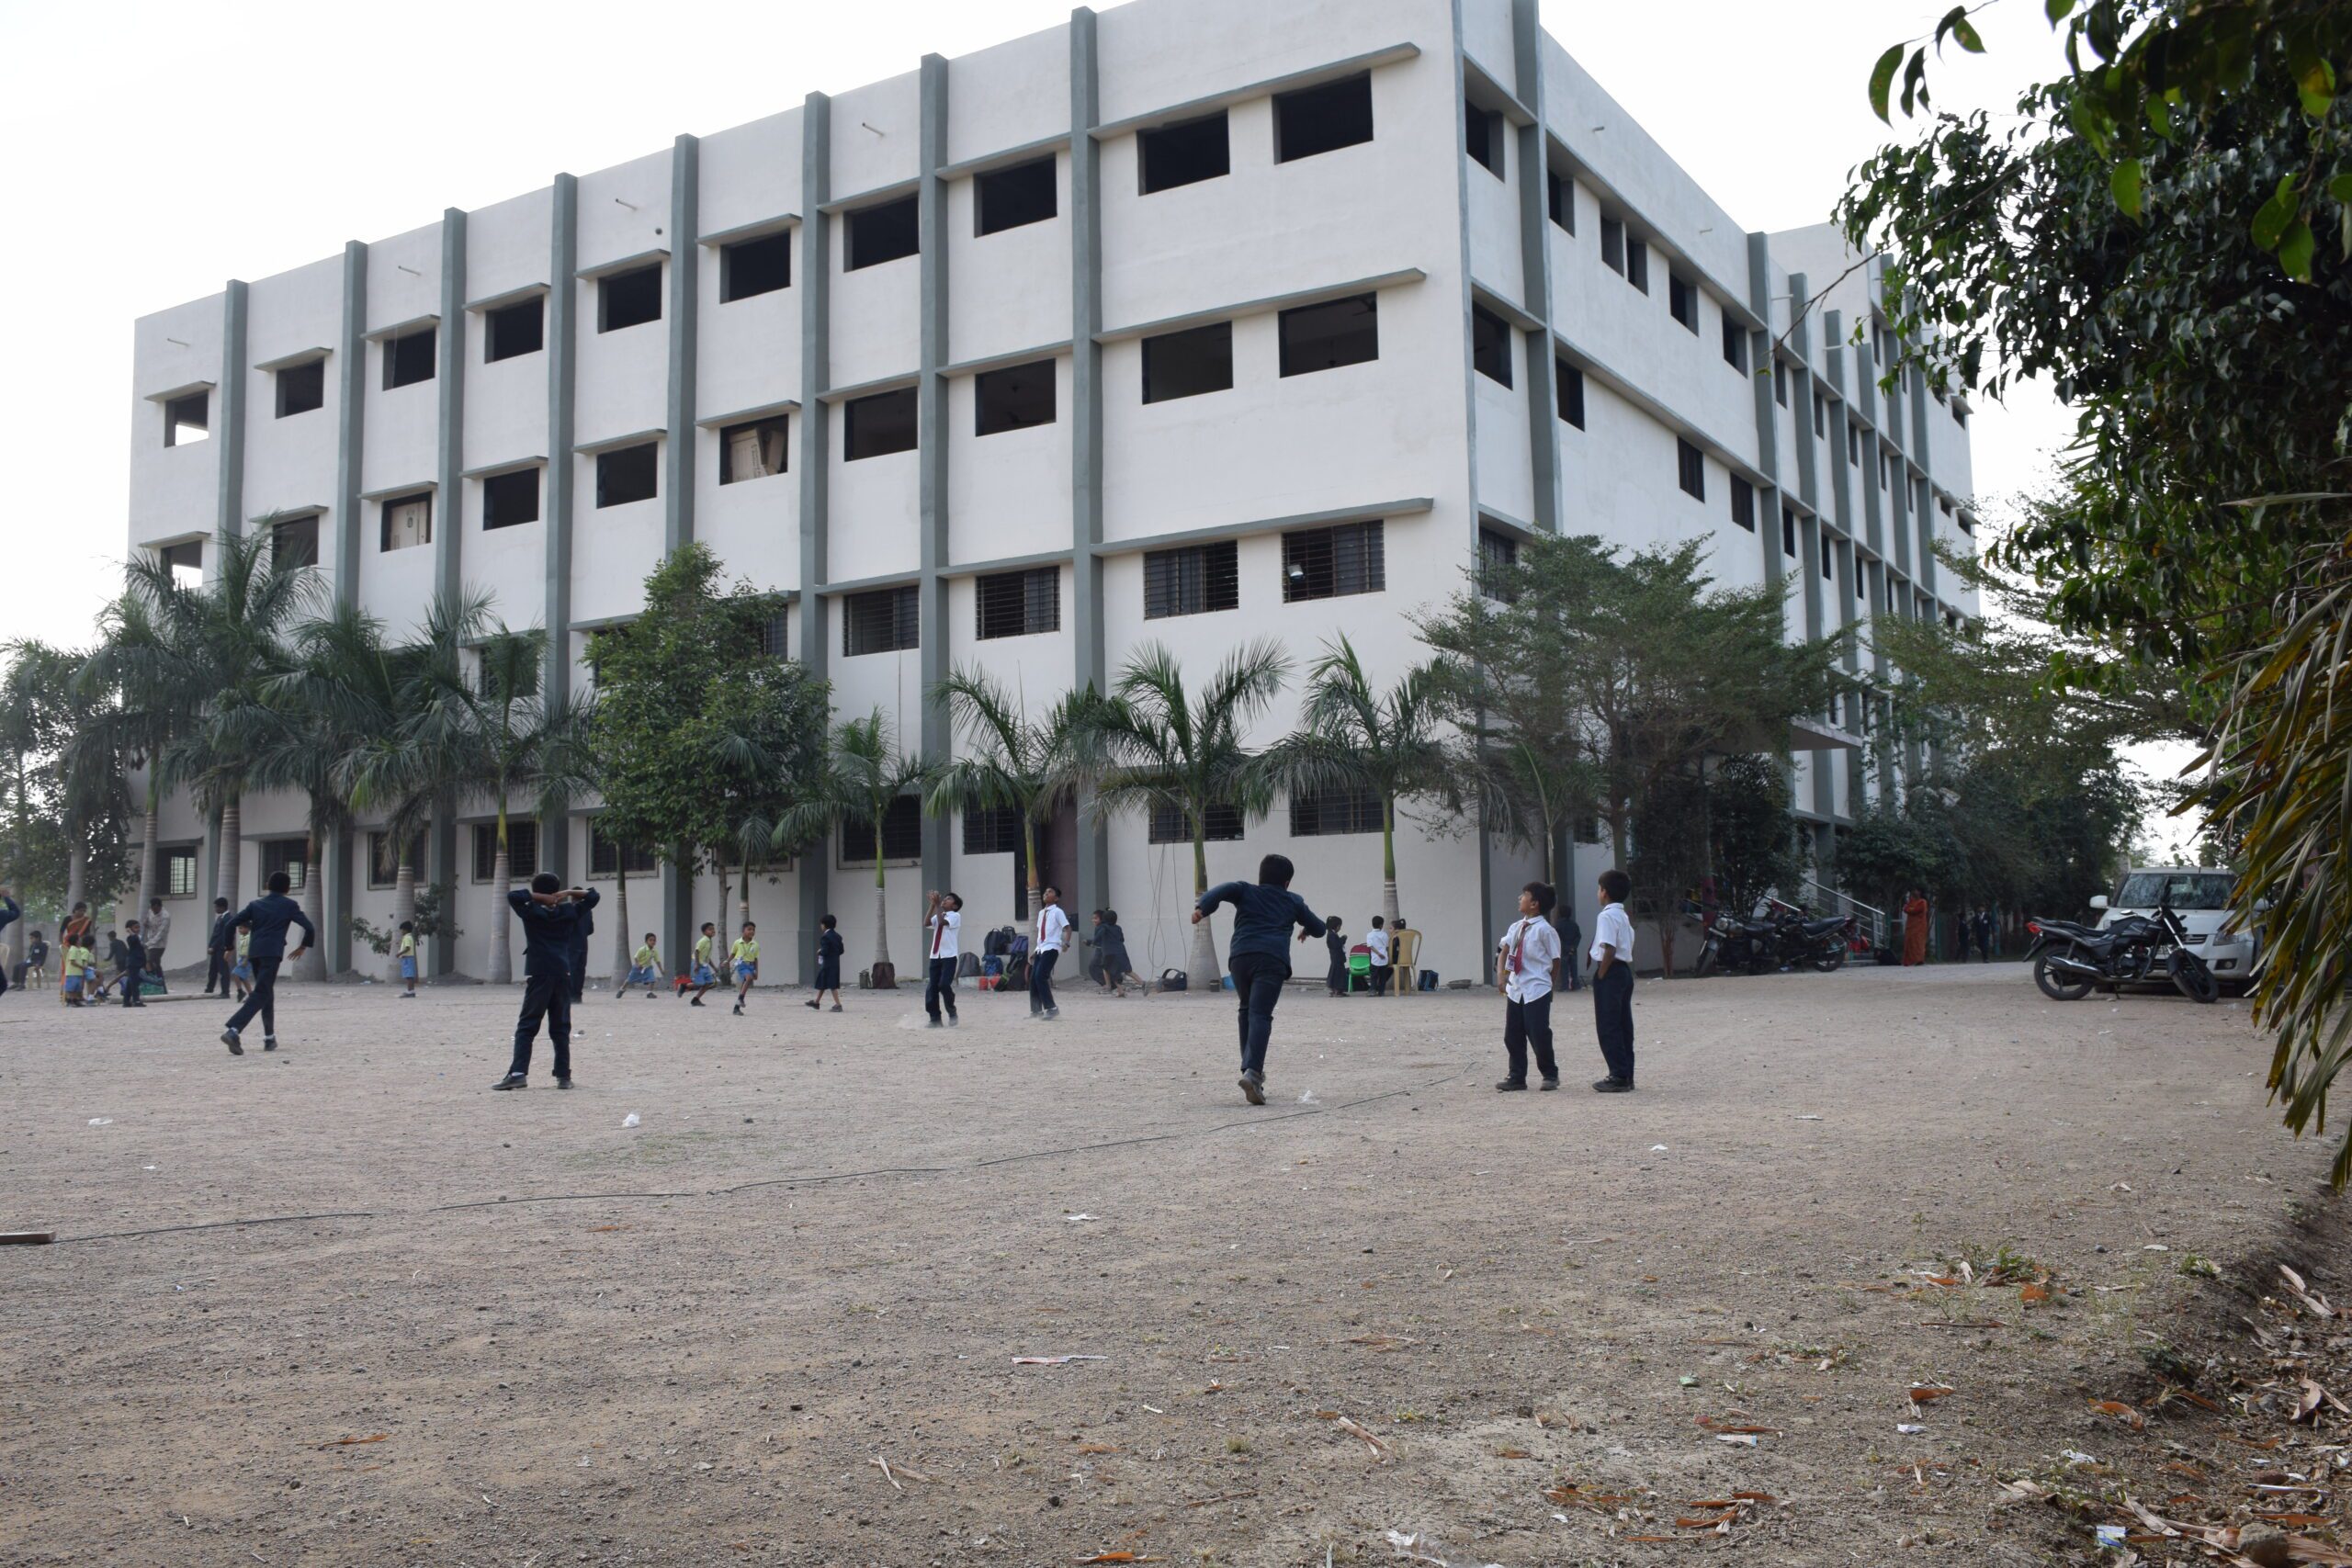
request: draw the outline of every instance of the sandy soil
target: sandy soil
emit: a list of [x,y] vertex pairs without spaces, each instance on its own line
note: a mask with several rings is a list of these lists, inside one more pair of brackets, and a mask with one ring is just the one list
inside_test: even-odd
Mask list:
[[[0,999],[0,1228],[54,1228],[58,1246],[0,1249],[0,1562],[1047,1564],[1091,1560],[1274,1565],[1396,1561],[1391,1530],[1450,1563],[1884,1562],[1902,1547],[1960,1564],[2089,1561],[2087,1528],[2051,1507],[1998,1505],[1998,1478],[2199,1453],[2236,1467],[2216,1418],[2185,1407],[2135,1432],[2089,1401],[2148,1399],[2147,1348],[2199,1345],[2281,1258],[2352,1300],[2341,1219],[2316,1190],[2324,1151],[2278,1130],[2244,1010],[2154,996],[2050,1004],[2018,965],[1642,984],[1640,1092],[1602,1099],[1584,998],[1563,1000],[1566,1092],[1498,1095],[1500,1004],[1467,992],[1379,1002],[1294,990],[1279,1013],[1267,1109],[1239,1103],[1229,1007],[1213,997],[1068,1000],[1058,1024],[1033,1025],[1020,998],[965,995],[959,1031],[922,1032],[915,993],[854,994],[840,1017],[762,991],[748,1014],[594,994],[581,1012],[576,1091],[495,1095],[516,993],[472,987],[401,1002],[381,987],[288,987],[277,1055],[226,1055],[211,1001],[67,1015],[44,995]],[[1980,1280],[2007,1248],[2011,1284],[1934,1285],[1962,1260]]]

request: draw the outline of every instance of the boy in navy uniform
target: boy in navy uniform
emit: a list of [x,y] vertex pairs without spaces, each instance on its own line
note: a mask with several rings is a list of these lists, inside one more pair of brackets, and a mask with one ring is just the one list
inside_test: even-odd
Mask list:
[[526,938],[525,992],[514,1036],[514,1053],[508,1074],[492,1087],[499,1091],[526,1089],[530,1060],[542,1019],[546,1021],[553,1050],[553,1071],[558,1089],[572,1088],[570,1056],[572,946],[576,930],[585,912],[599,901],[595,889],[565,888],[554,873],[538,873],[528,888],[509,890],[509,907],[522,922]]
[[[282,961],[300,958],[316,940],[315,929],[297,903],[288,897],[289,874],[282,870],[269,874],[266,895],[251,902],[226,923],[230,932],[243,927],[249,934],[246,955],[254,973],[253,989],[231,1019],[220,1037],[232,1055],[243,1055],[240,1032],[258,1013],[265,1030],[264,1051],[277,1049],[274,1025],[274,985]],[[304,937],[289,955],[285,948],[288,927],[299,926]]]
[[1288,857],[1272,853],[1262,858],[1258,883],[1229,882],[1209,889],[1198,901],[1191,918],[1195,925],[1222,905],[1230,904],[1237,909],[1228,950],[1228,967],[1237,992],[1241,1063],[1240,1088],[1250,1104],[1264,1104],[1264,1071],[1272,1012],[1292,970],[1284,940],[1295,924],[1299,930],[1298,942],[1325,934],[1327,925],[1288,887],[1295,870]]

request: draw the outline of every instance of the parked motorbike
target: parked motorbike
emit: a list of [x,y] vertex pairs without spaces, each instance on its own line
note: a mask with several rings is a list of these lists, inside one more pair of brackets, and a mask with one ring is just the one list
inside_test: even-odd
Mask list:
[[2100,986],[2114,989],[2128,984],[2160,983],[2167,977],[2183,995],[2203,1005],[2218,1000],[2219,985],[2202,958],[2190,950],[2185,927],[2167,903],[2162,903],[2154,916],[2128,916],[2103,929],[2066,920],[2031,919],[2026,928],[2035,940],[2030,955],[2036,984],[2044,994],[2057,1000],[2078,1000]]
[[1702,976],[1721,970],[1740,970],[1759,975],[1782,967],[1807,967],[1825,974],[1843,966],[1856,926],[1852,916],[1812,919],[1801,908],[1778,905],[1767,917],[1751,920],[1721,915],[1708,928],[1695,970]]

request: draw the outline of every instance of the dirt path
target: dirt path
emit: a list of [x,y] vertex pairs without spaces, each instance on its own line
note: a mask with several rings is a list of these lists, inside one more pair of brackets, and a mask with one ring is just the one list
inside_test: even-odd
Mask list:
[[[66,1016],[43,997],[0,1000],[0,1228],[54,1227],[61,1246],[0,1250],[0,1563],[1057,1563],[1129,1551],[1138,1562],[1261,1565],[1396,1561],[1392,1529],[1450,1563],[1883,1562],[1905,1544],[1963,1563],[2041,1562],[2086,1539],[2050,1508],[1995,1507],[1997,1476],[2145,1460],[2201,1441],[2193,1410],[2135,1433],[2088,1402],[2145,1400],[2149,1346],[2192,1343],[2234,1300],[2233,1276],[2287,1257],[2338,1298],[2352,1298],[2336,1219],[2315,1191],[2324,1152],[2278,1131],[2244,1010],[2156,997],[2049,1004],[2018,966],[1643,984],[1640,1092],[1604,1100],[1582,998],[1561,1008],[1566,1092],[1498,1096],[1500,1004],[1462,992],[1385,1003],[1293,992],[1278,1015],[1269,1108],[1238,1103],[1229,1011],[1213,998],[1099,1000],[1072,993],[1057,1025],[1032,1025],[1019,999],[966,996],[959,1031],[924,1032],[912,992],[822,1016],[763,992],[750,1015],[596,996],[582,1010],[577,1091],[492,1095],[515,993],[470,988],[402,1003],[379,988],[288,987],[277,1055],[226,1056],[211,1003]],[[2000,1267],[2017,1282],[2048,1274],[2046,1303],[2008,1285],[1926,1283]]]

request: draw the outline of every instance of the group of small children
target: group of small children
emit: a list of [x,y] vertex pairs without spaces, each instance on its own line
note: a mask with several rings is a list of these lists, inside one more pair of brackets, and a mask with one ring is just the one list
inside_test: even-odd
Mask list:
[[[712,965],[718,929],[715,922],[705,921],[693,949],[694,960],[690,972],[676,983],[677,993],[695,1007],[704,1006],[703,997],[720,981],[719,972]],[[760,971],[760,948],[755,922],[744,921],[728,956],[729,969],[737,989],[732,1013],[743,1015],[749,992]],[[631,967],[617,994],[624,997],[631,986],[642,987],[648,999],[663,985],[657,934],[649,931],[631,956]],[[832,917],[825,917],[826,933],[831,934]]]
[[[119,988],[123,1007],[144,1007],[143,991],[148,953],[139,919],[126,920],[121,935],[108,931],[109,957],[117,972],[113,982],[102,981],[94,942],[95,923],[85,903],[76,902],[61,930],[61,1001],[68,1007],[98,1006]],[[27,984],[46,986],[49,946],[44,931],[32,931],[27,949],[24,975]],[[0,888],[0,932],[21,918],[21,909],[6,888]],[[8,988],[5,969],[0,971],[0,994]]]

